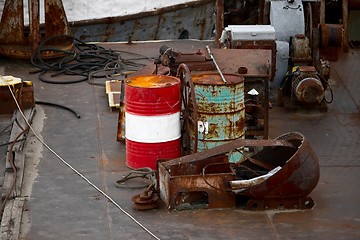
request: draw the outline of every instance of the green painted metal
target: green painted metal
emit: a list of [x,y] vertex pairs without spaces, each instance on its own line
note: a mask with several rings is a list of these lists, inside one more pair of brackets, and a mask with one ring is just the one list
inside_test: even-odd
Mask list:
[[[196,102],[198,111],[198,151],[202,151],[208,149],[218,146],[239,138],[244,138],[245,134],[245,115],[244,92],[244,80],[242,76],[232,75],[225,75],[226,83],[223,82],[218,74],[208,74],[204,75],[196,75],[192,76],[196,98]],[[232,154],[229,158],[229,162],[236,162],[242,160],[242,156],[241,151]]]

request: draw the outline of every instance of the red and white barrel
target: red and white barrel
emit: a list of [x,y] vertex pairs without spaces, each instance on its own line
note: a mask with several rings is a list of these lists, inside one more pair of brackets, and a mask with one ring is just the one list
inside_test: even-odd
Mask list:
[[181,153],[181,143],[180,138],[181,134],[180,117],[180,81],[176,77],[157,75],[152,75],[148,76],[138,76],[125,79],[125,127],[126,149],[126,163],[128,167],[135,169],[145,167],[156,169],[156,161],[160,159],[170,159],[180,157]]

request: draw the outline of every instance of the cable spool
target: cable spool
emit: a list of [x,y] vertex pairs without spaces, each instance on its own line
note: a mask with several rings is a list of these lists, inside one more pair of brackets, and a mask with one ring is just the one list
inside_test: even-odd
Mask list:
[[321,38],[320,47],[324,49],[326,48],[333,47],[340,47],[342,46],[343,36],[344,35],[343,31],[343,25],[341,24],[321,24],[320,26],[321,34]]
[[291,97],[292,101],[299,101],[299,102],[307,105],[312,104],[317,104],[323,101],[325,92],[323,85],[316,72],[315,68],[311,66],[302,66],[298,68],[299,73],[294,78],[292,82],[292,92]]

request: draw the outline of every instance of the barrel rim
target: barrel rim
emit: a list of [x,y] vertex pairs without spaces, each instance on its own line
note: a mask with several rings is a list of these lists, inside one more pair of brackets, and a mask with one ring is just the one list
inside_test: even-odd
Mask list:
[[[135,76],[124,79],[124,82],[127,87],[136,88],[151,89],[166,88],[170,88],[176,86],[180,84],[180,79],[177,78],[177,77],[165,75],[138,75],[140,76]],[[149,77],[153,77],[166,78],[176,80],[176,84],[175,82],[168,85],[163,84],[165,85],[149,86],[136,86],[129,84],[131,80],[132,79],[139,78],[142,77],[144,78]]]
[[231,74],[226,73],[222,74],[226,77],[226,76],[230,76],[234,77],[239,78],[239,81],[237,82],[231,82],[227,81],[225,84],[225,82],[217,83],[205,83],[197,82],[197,80],[193,78],[197,76],[199,76],[214,75],[219,76],[220,80],[221,79],[220,75],[217,73],[204,73],[200,74],[193,74],[191,75],[194,85],[212,86],[226,86],[237,85],[243,83],[244,83],[245,79],[243,75]]

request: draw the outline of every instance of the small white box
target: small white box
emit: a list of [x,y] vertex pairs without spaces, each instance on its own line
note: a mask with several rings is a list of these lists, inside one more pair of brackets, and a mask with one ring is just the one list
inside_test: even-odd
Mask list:
[[234,41],[243,41],[264,40],[275,40],[275,30],[273,26],[269,25],[230,25],[224,29],[228,32],[230,32],[231,40]]

